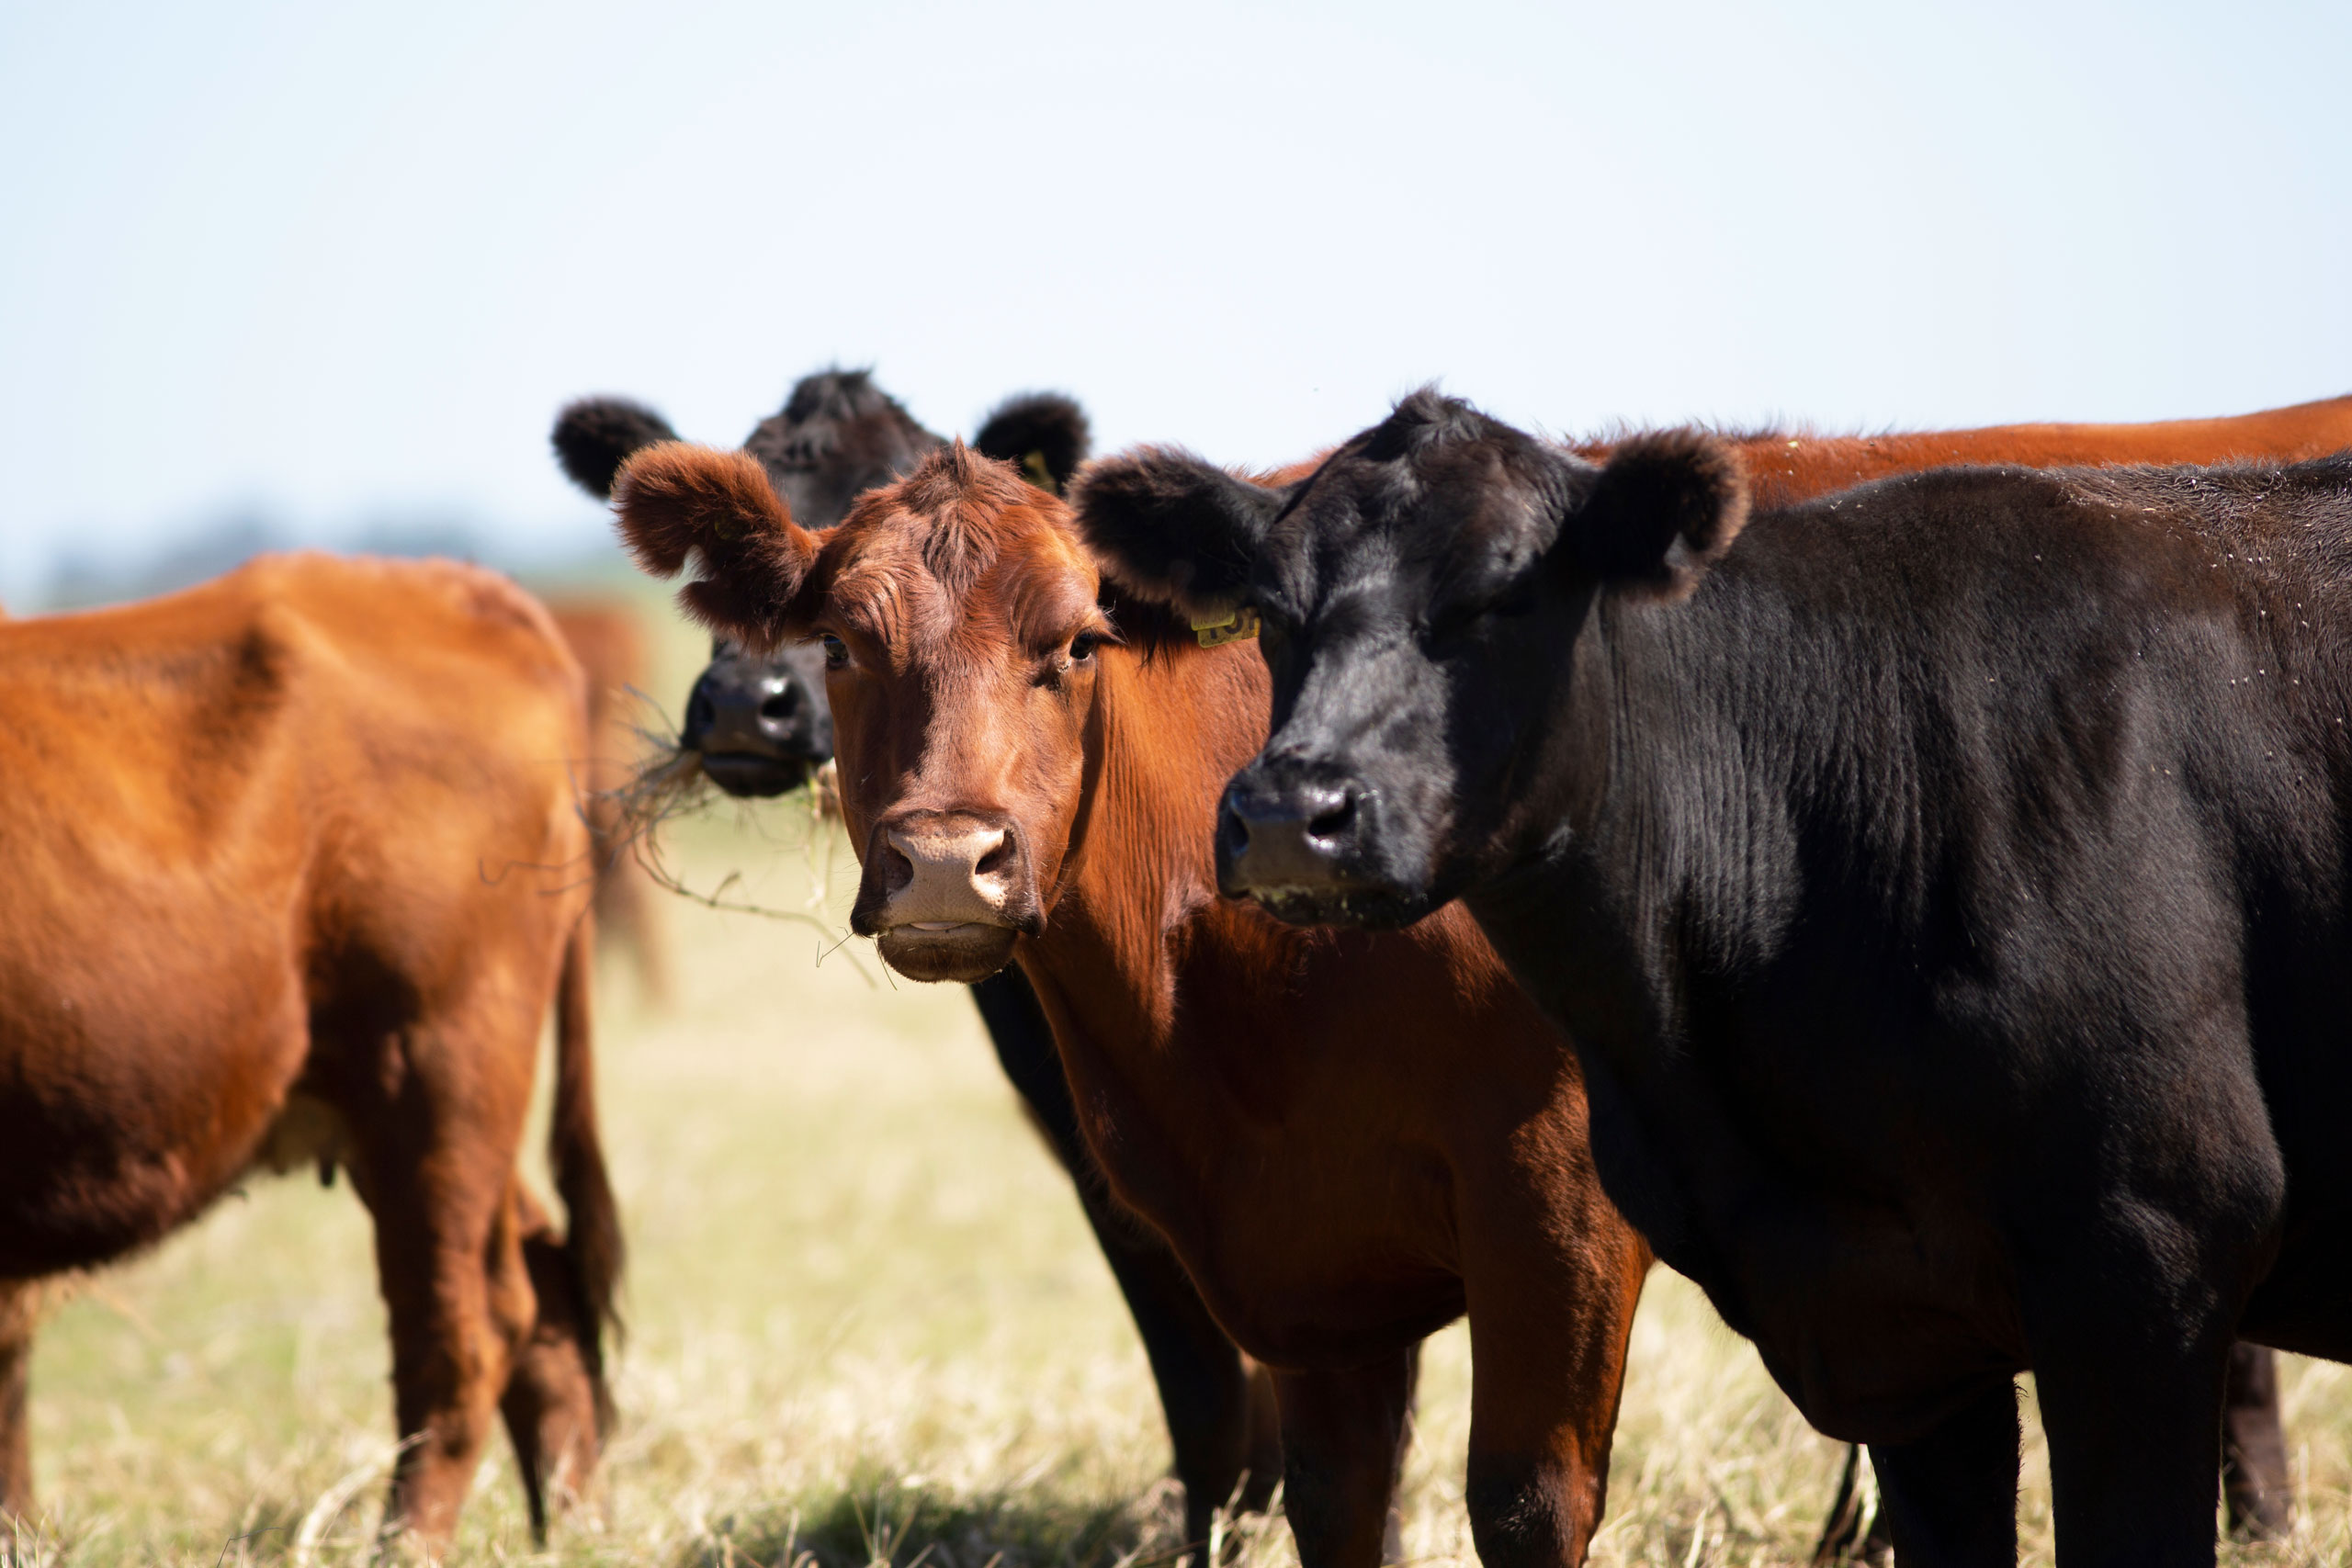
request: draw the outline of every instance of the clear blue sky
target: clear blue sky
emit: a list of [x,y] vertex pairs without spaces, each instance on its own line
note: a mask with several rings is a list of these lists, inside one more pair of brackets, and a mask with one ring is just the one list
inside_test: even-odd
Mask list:
[[62,549],[137,558],[228,512],[258,509],[318,539],[350,539],[369,517],[455,513],[509,532],[518,551],[594,544],[604,519],[558,480],[543,440],[554,407],[583,390],[642,395],[694,436],[737,441],[798,374],[831,361],[870,365],[934,428],[964,431],[1003,391],[1059,386],[1086,401],[1104,445],[1175,439],[1222,460],[1283,460],[1347,434],[1430,377],[1513,419],[1569,432],[1609,420],[1796,418],[1829,428],[2230,412],[2352,390],[2352,5],[1978,5],[1238,6],[735,5],[0,4],[0,597],[34,595]]

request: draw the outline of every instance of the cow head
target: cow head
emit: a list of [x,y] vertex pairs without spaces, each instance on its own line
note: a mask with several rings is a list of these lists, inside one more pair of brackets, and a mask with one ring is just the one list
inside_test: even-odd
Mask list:
[[905,479],[866,494],[836,529],[820,535],[798,527],[748,455],[672,445],[642,451],[622,468],[615,497],[623,534],[642,565],[662,577],[699,562],[681,602],[719,634],[761,648],[799,637],[821,649],[834,724],[843,814],[865,870],[851,920],[896,970],[921,980],[978,980],[1008,963],[1019,936],[1041,931],[1056,898],[1099,736],[1094,703],[1097,675],[1114,630],[1096,601],[1099,579],[1059,500],[1013,469],[957,443],[933,452]]
[[[729,795],[771,797],[798,787],[832,754],[832,726],[819,651],[789,645],[757,652],[721,634],[689,694],[678,749],[699,757],[704,774]],[[807,529],[831,528],[860,494],[902,476],[942,442],[862,372],[833,369],[805,377],[793,387],[782,409],[756,425],[742,449],[757,459],[793,518]],[[1029,394],[1011,399],[990,414],[973,442],[978,450],[1014,463],[1034,481],[1057,492],[1085,456],[1090,436],[1084,413],[1072,400],[1055,394]],[[551,438],[567,474],[594,495],[609,498],[618,468],[634,452],[677,435],[658,413],[626,400],[596,397],[571,403],[560,416]]]
[[1673,600],[1690,592],[1745,522],[1747,497],[1736,456],[1708,437],[1684,431],[1629,439],[1598,467],[1426,389],[1405,400],[1385,421],[1345,444],[1307,479],[1280,491],[1256,486],[1183,454],[1149,451],[1097,464],[1073,494],[1080,525],[1122,591],[1174,604],[1202,620],[1244,607],[1257,610],[1272,684],[1272,738],[1222,798],[1216,843],[1220,887],[1295,922],[1393,925],[1411,922],[1517,859],[1559,816],[1544,795],[1579,765],[1545,750],[1571,730],[1557,720],[1575,685],[1573,657],[1586,618],[1609,600]]

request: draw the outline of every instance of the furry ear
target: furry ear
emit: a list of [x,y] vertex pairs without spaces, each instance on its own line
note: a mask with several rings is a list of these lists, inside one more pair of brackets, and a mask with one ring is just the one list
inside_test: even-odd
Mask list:
[[615,508],[622,538],[643,570],[658,577],[673,577],[698,557],[698,575],[680,592],[680,604],[691,616],[714,631],[763,651],[774,649],[793,631],[793,605],[819,553],[821,540],[795,524],[759,461],[747,454],[670,442],[643,448],[623,464],[614,488]]
[[1031,482],[1057,495],[1063,491],[1090,450],[1090,424],[1077,401],[1057,392],[1018,395],[1002,402],[988,417],[970,444],[981,455],[1012,463]]
[[600,499],[609,499],[618,468],[631,454],[653,443],[678,440],[676,433],[660,414],[632,400],[613,397],[592,397],[574,400],[560,411],[549,437],[562,468],[577,485]]
[[1090,466],[1072,487],[1070,500],[1080,528],[1100,558],[1106,576],[1138,599],[1169,603],[1198,618],[1241,607],[1257,552],[1283,501],[1283,492],[1252,483],[1179,449],[1148,448]]
[[1619,445],[1565,517],[1559,538],[1577,569],[1600,578],[1605,586],[1635,597],[1671,601],[1692,592],[1711,565],[1728,550],[1748,516],[1750,497],[1738,452],[1698,430],[1676,430],[1635,435]]

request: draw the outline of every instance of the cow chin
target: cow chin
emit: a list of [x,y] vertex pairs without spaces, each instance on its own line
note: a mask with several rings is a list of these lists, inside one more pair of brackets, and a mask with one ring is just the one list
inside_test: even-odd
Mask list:
[[813,764],[800,759],[779,759],[742,753],[705,753],[701,755],[701,770],[720,790],[730,796],[763,798],[784,795],[808,783]]
[[1411,925],[1430,913],[1436,904],[1427,897],[1405,889],[1382,886],[1339,886],[1318,887],[1278,886],[1231,890],[1227,895],[1251,900],[1276,919],[1292,925],[1352,927],[1369,930],[1396,930]]
[[938,930],[903,924],[882,931],[876,939],[877,952],[891,969],[920,982],[978,982],[1004,968],[1011,961],[1018,932],[1014,927],[968,920]]

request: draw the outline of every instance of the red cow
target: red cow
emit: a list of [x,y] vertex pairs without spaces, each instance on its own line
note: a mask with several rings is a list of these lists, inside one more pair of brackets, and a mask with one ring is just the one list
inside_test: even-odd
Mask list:
[[[580,670],[544,609],[505,580],[470,567],[297,556],[266,558],[203,587],[131,606],[0,624],[0,769],[11,793],[0,832],[0,1514],[26,1511],[30,1482],[24,1405],[35,1296],[44,1277],[104,1264],[162,1238],[255,1168],[345,1170],[371,1214],[391,1336],[399,1458],[387,1525],[446,1545],[495,1415],[505,1416],[535,1521],[593,1477],[605,1399],[599,1329],[610,1317],[621,1244],[596,1131],[589,1019],[589,847],[573,761],[588,754]],[[541,1026],[552,1004],[558,1020],[551,1165],[571,1224],[559,1236],[515,1172]]]

